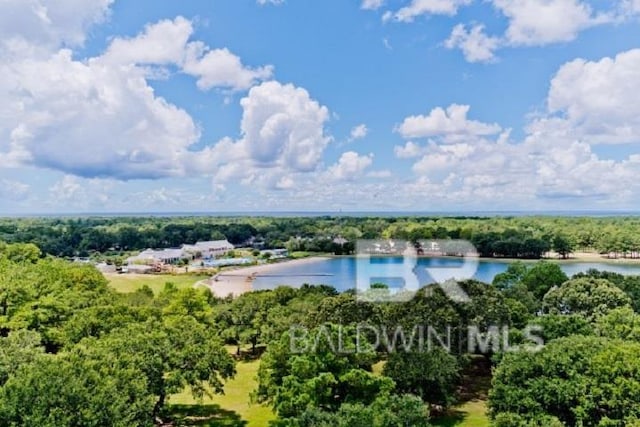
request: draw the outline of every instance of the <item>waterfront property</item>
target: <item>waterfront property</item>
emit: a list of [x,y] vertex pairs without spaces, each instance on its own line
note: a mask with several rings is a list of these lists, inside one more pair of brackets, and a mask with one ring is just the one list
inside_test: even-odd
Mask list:
[[179,263],[196,259],[203,259],[208,260],[225,255],[235,248],[234,246],[226,240],[209,241],[197,242],[192,245],[185,244],[178,248],[160,249],[162,250],[146,249],[137,255],[127,258],[126,262],[128,266],[138,265],[151,266],[174,265]]

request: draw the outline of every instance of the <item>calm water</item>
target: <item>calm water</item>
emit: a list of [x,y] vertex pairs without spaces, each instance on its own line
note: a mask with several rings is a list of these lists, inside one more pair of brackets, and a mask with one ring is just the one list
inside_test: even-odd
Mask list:
[[[298,265],[290,265],[284,264],[275,268],[268,275],[256,277],[253,286],[255,290],[266,289],[271,289],[280,285],[299,286],[306,283],[311,284],[323,284],[330,285],[341,291],[354,288],[358,261],[352,256],[342,258],[329,258]],[[451,271],[457,271],[463,264],[463,260],[452,258],[420,258],[417,266],[414,270],[421,285],[433,282],[433,278]],[[561,269],[569,276],[592,268],[619,273],[626,275],[640,275],[640,264],[628,264],[597,262],[569,262],[560,264]],[[383,282],[393,287],[403,283],[400,279],[387,279],[376,277],[374,271],[397,268],[402,261],[400,258],[378,258],[371,260],[370,268],[361,264],[361,271],[367,271],[372,278],[371,282]],[[490,284],[496,275],[505,271],[510,263],[486,260],[478,262],[473,278]]]

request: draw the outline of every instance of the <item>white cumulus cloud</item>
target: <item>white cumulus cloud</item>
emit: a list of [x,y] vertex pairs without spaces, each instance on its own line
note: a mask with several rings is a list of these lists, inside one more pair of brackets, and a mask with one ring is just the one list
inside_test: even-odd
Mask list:
[[325,133],[325,125],[330,117],[328,108],[321,105],[303,88],[270,80],[252,88],[240,102],[243,112],[240,126],[241,136],[237,141],[223,140],[211,149],[213,161],[225,161],[217,169],[214,179],[216,183],[223,183],[233,179],[240,180],[247,185],[258,183],[267,187],[284,189],[293,183],[294,175],[318,171],[321,166],[324,152],[332,137]]
[[405,159],[410,158],[414,158],[420,156],[426,148],[412,141],[407,141],[404,146],[395,145],[394,149],[394,153],[397,158]]
[[571,136],[592,144],[603,143],[640,143],[640,101],[637,96],[640,90],[640,48],[618,54],[615,58],[606,57],[596,61],[577,59],[563,65],[552,79],[547,102],[548,114],[533,122],[529,132]]
[[465,105],[451,104],[446,110],[440,107],[435,108],[427,115],[408,116],[396,129],[404,138],[436,137],[437,136],[453,139],[457,137],[484,136],[497,134],[501,131],[501,127],[497,124],[490,124],[466,118],[471,106]]
[[359,139],[365,138],[368,134],[369,130],[366,124],[361,124],[352,128],[350,134],[350,140],[353,141]]
[[197,84],[200,89],[207,90],[216,87],[226,87],[237,90],[241,90],[248,89],[259,81],[271,79],[273,73],[273,66],[269,65],[256,68],[250,68],[243,65],[239,57],[225,48],[209,50],[203,43],[191,43],[189,49],[187,57],[183,66],[183,71],[198,78]]
[[245,66],[239,57],[226,48],[220,48],[212,49],[204,43],[197,41],[189,42],[194,30],[191,21],[182,17],[178,17],[173,20],[164,20],[146,27],[142,33],[135,37],[127,39],[115,38],[102,58],[105,62],[116,65],[125,64],[154,65],[152,66],[173,65],[177,67],[183,72],[197,78],[197,84],[200,89],[207,90],[216,87],[238,90],[246,90],[258,82],[273,77],[273,66],[269,65],[255,68]]
[[177,17],[173,20],[162,20],[156,23],[147,25],[143,32],[132,38],[115,38],[110,44],[102,58],[105,62],[124,65],[133,64],[150,64],[157,65],[180,64],[184,61],[186,46],[194,30],[191,22],[183,17]]
[[604,15],[596,15],[588,4],[578,0],[493,0],[493,5],[508,18],[509,22],[505,35],[506,40],[513,45],[542,45],[559,42],[566,42],[575,39],[580,31],[589,27],[610,21],[611,17]]
[[413,22],[416,17],[429,14],[438,15],[447,15],[451,16],[455,15],[460,7],[468,5],[473,1],[471,0],[411,0],[410,4],[400,9],[394,13],[387,14],[385,20],[393,19],[400,22]]
[[24,42],[41,47],[58,47],[62,45],[73,46],[82,45],[86,38],[86,32],[92,25],[103,21],[108,14],[109,8],[114,0],[1,0],[0,8],[0,43],[11,44],[18,42]]
[[373,154],[361,155],[353,151],[349,151],[344,153],[343,153],[337,163],[328,168],[327,173],[331,178],[340,181],[351,181],[362,176],[364,172],[373,162]]
[[454,27],[450,36],[445,42],[445,46],[450,49],[459,48],[463,52],[465,59],[469,62],[490,62],[495,60],[494,51],[500,46],[500,38],[489,36],[484,32],[484,26],[479,24],[475,25],[467,30],[464,24],[459,24]]
[[361,7],[361,9],[366,10],[376,10],[380,8],[384,3],[384,0],[362,0]]
[[467,125],[453,125],[442,117],[449,118],[451,114],[437,113],[439,119],[426,126],[424,116],[418,122],[422,134],[428,133],[435,136],[424,145],[408,142],[403,146],[395,146],[396,157],[415,159],[411,169],[417,177],[411,191],[424,192],[434,199],[451,203],[465,201],[477,204],[535,206],[546,209],[563,206],[569,201],[577,206],[602,207],[633,205],[640,191],[640,183],[637,179],[640,168],[639,155],[633,154],[622,160],[615,160],[596,153],[592,145],[603,144],[640,142],[640,103],[633,96],[639,90],[640,50],[631,50],[610,58],[606,57],[596,61],[574,60],[561,66],[552,80],[547,97],[547,111],[531,118],[522,141],[510,141],[509,129],[495,136],[482,126],[476,128],[484,132],[469,132],[470,137],[451,140],[436,138],[434,129],[466,129]]
[[[201,157],[208,160],[221,152],[208,148],[195,157],[192,147],[200,138],[200,129],[188,113],[155,93],[147,80],[157,74],[152,71],[169,67],[197,76],[200,88],[222,87],[235,90],[244,89],[271,75],[271,66],[252,69],[244,67],[238,58],[226,49],[210,49],[200,41],[189,42],[194,27],[186,18],[179,17],[146,26],[140,34],[131,38],[114,38],[103,55],[78,60],[71,49],[58,47],[68,36],[49,35],[50,44],[42,44],[32,36],[30,27],[14,28],[13,39],[20,40],[26,48],[0,50],[0,95],[3,99],[0,109],[0,158],[5,166],[29,165],[57,170],[82,177],[110,177],[125,180],[183,176],[194,170],[203,170]],[[84,8],[78,5],[78,12],[92,11],[90,23],[107,13],[103,8]],[[88,1],[87,5],[107,5],[111,2]],[[67,6],[78,2],[60,0],[47,5],[63,3]],[[83,28],[88,18],[78,18],[78,28]],[[71,18],[59,22],[51,18],[59,27]],[[40,2],[26,1],[33,6]],[[36,48],[28,44],[37,42]]]
[[262,165],[279,164],[301,172],[315,170],[322,158],[322,154],[330,139],[324,132],[324,124],[329,118],[329,110],[312,99],[306,90],[293,85],[271,81],[252,88],[247,96],[241,100],[243,114],[241,123],[242,143],[249,158]]
[[10,85],[15,84],[22,92],[8,94],[8,113],[0,121],[0,131],[9,143],[8,147],[0,143],[0,151],[18,152],[25,163],[58,170],[85,177],[152,178],[182,174],[179,155],[199,139],[199,130],[189,115],[183,110],[156,96],[146,82],[143,70],[135,67],[112,67],[103,63],[99,58],[82,62],[74,60],[70,50],[61,50],[46,60],[26,59],[18,63],[0,65]]

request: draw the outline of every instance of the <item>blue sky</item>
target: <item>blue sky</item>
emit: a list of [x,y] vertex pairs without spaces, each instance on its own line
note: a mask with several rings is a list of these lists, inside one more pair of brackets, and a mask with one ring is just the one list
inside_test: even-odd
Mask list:
[[640,0],[332,0],[316,1],[230,0],[177,2],[166,0],[5,0],[0,5],[0,96],[0,213],[227,211],[402,211],[639,209],[640,128]]

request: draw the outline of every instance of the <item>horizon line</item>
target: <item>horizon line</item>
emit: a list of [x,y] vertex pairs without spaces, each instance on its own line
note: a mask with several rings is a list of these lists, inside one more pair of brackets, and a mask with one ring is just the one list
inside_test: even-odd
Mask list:
[[583,216],[640,216],[640,209],[605,210],[601,209],[575,209],[573,210],[434,210],[430,211],[424,210],[334,210],[330,211],[308,210],[283,210],[263,211],[253,210],[221,211],[122,211],[110,212],[104,211],[82,212],[26,212],[6,213],[0,212],[0,218],[45,218],[96,217],[283,217],[298,216],[315,217],[328,216],[332,217],[351,216],[373,217],[380,216],[437,216],[442,217],[475,216],[568,216],[576,217]]

